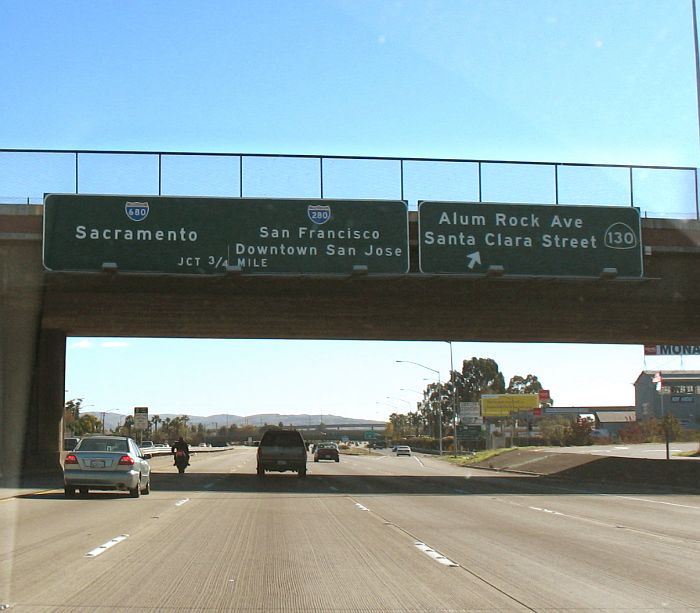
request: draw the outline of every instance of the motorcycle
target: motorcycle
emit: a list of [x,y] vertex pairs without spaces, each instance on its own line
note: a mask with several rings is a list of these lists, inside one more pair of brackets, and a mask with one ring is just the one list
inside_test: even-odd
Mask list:
[[184,474],[185,470],[189,463],[187,455],[184,451],[180,450],[175,452],[175,464],[180,474]]

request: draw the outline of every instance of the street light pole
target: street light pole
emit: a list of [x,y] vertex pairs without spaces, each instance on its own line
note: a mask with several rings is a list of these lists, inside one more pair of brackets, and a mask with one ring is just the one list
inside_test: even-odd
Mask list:
[[[438,414],[439,436],[439,453],[441,457],[443,452],[442,433],[442,398],[440,395],[440,399],[438,403]],[[437,370],[416,362],[404,360],[396,360],[397,363],[407,363],[415,365],[436,373],[438,377],[438,384],[441,385],[441,379],[440,372]]]
[[452,385],[453,403],[453,457],[457,458],[457,433],[456,426],[457,404],[457,394],[454,368],[453,363],[453,352],[452,341],[447,341],[450,348],[450,364]]

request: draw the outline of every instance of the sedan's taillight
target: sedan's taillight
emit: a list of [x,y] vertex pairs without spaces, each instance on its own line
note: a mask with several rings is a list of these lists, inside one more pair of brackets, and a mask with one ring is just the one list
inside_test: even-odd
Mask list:
[[73,454],[68,454],[64,460],[64,464],[78,464],[78,462],[77,457]]
[[128,455],[122,455],[118,462],[118,465],[132,465],[135,463],[134,462],[133,458]]

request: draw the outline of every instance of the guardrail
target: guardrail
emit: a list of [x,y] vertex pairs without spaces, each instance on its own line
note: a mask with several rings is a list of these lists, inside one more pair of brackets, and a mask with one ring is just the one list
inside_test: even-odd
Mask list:
[[470,159],[277,154],[86,150],[0,149],[0,202],[7,204],[41,204],[44,193],[84,193],[237,197],[370,199],[402,199],[415,209],[419,200],[447,200],[508,203],[633,206],[639,208],[643,216],[700,220],[697,169],[693,167]]
[[[170,447],[148,447],[144,448],[140,448],[142,453],[151,455],[152,457],[171,456],[173,455]],[[207,453],[227,451],[236,448],[232,446],[220,447],[206,447],[192,446],[190,449],[190,455],[194,455],[197,453]]]

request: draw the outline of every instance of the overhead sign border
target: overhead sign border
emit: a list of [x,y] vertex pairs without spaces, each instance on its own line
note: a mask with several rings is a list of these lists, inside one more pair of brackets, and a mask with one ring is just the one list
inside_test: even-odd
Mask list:
[[[639,239],[639,245],[634,248],[638,250],[640,275],[614,275],[615,279],[634,281],[644,280],[644,247],[642,241],[642,219],[639,207],[633,206],[592,205],[572,204],[549,204],[478,201],[438,200],[427,199],[418,201],[417,206],[418,246],[418,268],[420,273],[437,276],[452,276],[482,278],[486,276],[495,276],[513,278],[538,278],[596,280],[600,278],[601,274],[562,274],[509,272],[500,265],[496,265],[496,270],[491,271],[487,268],[477,272],[462,271],[458,272],[444,272],[426,271],[423,267],[423,235],[421,225],[421,209],[424,204],[439,205],[469,205],[507,207],[530,207],[551,209],[562,208],[575,208],[587,211],[596,210],[630,210],[636,213],[635,230]],[[605,272],[602,268],[600,273]]]
[[[374,203],[392,206],[401,206],[403,220],[401,229],[396,231],[404,234],[399,239],[400,244],[391,244],[391,248],[399,248],[403,251],[400,256],[388,256],[400,258],[400,269],[373,271],[371,264],[361,259],[355,264],[350,264],[346,270],[277,271],[267,272],[254,269],[233,270],[238,274],[261,277],[309,277],[334,278],[351,276],[398,277],[407,275],[411,269],[410,246],[410,224],[407,201],[403,199],[377,199],[365,198],[361,199],[343,198],[294,198],[182,196],[159,195],[58,193],[44,193],[44,213],[42,243],[42,264],[48,272],[99,272],[104,269],[105,263],[113,265],[113,269],[123,274],[145,274],[205,277],[214,277],[230,273],[228,266],[225,270],[210,272],[151,270],[119,269],[119,262],[112,262],[107,258],[102,267],[80,268],[50,268],[47,262],[47,227],[46,204],[54,197],[79,199],[98,198],[123,199],[126,203],[125,208],[127,217],[133,221],[140,222],[148,216],[148,203],[139,201],[173,200],[184,201],[224,201],[250,203],[257,202],[274,203],[304,203],[309,207],[325,205],[344,204],[370,206]],[[128,205],[146,204],[146,211],[129,211]],[[318,254],[319,260],[329,256]],[[388,257],[375,255],[366,257]],[[343,258],[354,257],[342,255]],[[226,259],[231,258],[230,253]],[[246,235],[245,239],[250,240]]]

